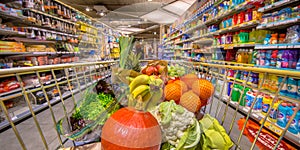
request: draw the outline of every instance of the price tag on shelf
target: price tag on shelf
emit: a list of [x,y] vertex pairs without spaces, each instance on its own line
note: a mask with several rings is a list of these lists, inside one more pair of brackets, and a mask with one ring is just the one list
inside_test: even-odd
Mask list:
[[300,48],[300,45],[295,45],[292,47],[296,48]]
[[273,27],[274,25],[274,23],[270,23],[265,26],[267,27]]
[[283,49],[288,47],[284,45],[285,46],[278,46],[278,48]]
[[13,121],[19,118],[16,116],[15,116],[11,118]]
[[[266,120],[264,126],[266,127],[277,134],[280,135],[282,134],[283,130],[279,127],[274,124],[273,125],[270,121]],[[261,125],[263,121],[263,118],[260,122]]]

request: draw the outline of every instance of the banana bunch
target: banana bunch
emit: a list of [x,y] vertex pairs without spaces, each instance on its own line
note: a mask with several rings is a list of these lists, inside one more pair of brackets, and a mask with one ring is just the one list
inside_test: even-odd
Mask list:
[[163,94],[162,85],[163,85],[163,81],[155,76],[141,75],[138,76],[132,80],[129,86],[131,95],[132,95],[133,100],[135,100],[140,99],[143,104],[143,108],[148,108],[153,106],[151,105],[156,105],[159,101],[161,98]]

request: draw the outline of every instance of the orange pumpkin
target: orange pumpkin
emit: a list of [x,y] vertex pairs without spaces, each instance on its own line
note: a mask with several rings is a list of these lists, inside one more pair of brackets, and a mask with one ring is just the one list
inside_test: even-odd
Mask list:
[[123,108],[114,113],[106,122],[103,127],[102,131],[101,140],[101,145],[103,150],[159,150],[162,138],[161,131],[160,127],[157,121],[152,115],[152,114],[148,112],[138,111],[132,108]]
[[181,88],[178,84],[172,83],[171,84],[167,84],[164,89],[164,91],[165,99],[169,101],[172,100],[173,100],[177,103],[178,103],[182,94],[181,89]]
[[207,100],[212,96],[214,89],[213,84],[211,82],[204,79],[199,79],[198,81],[193,83],[192,85],[192,89],[194,93],[198,95],[201,100]]
[[188,87],[187,86],[184,82],[180,80],[176,80],[174,83],[174,84],[178,84],[181,88],[183,94],[184,93],[188,91]]
[[184,107],[188,110],[195,113],[196,112],[200,110],[201,106],[201,102],[199,98],[196,94],[193,93],[193,91],[189,91],[185,93],[181,96],[180,101],[180,103],[179,104]]
[[190,88],[192,88],[193,83],[197,80],[198,80],[198,77],[194,74],[188,74],[182,77],[181,78],[182,81]]

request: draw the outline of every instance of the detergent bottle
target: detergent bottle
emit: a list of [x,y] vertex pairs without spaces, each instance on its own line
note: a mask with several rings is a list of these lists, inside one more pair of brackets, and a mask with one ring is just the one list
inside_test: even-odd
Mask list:
[[272,122],[276,122],[277,120],[278,109],[279,101],[276,101],[271,109],[270,113],[269,114],[269,120]]
[[[299,114],[297,111],[297,113],[290,125],[288,129],[288,131],[289,131],[294,134],[298,134],[299,130],[298,125],[299,118]],[[290,118],[296,110],[295,106],[294,108],[289,110]]]
[[279,105],[278,109],[277,124],[278,125],[283,128],[285,128],[286,124],[287,124],[287,120],[286,122],[287,118],[286,117],[289,109],[287,105],[287,103],[283,102]]
[[262,113],[264,115],[266,115],[270,107],[272,101],[272,97],[268,95],[265,95],[263,98]]

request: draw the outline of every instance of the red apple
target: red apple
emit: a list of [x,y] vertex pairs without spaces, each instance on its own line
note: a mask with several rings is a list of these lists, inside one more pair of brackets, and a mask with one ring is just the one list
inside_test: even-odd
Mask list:
[[147,66],[146,73],[146,74],[150,76],[151,75],[154,73],[155,69],[154,68],[156,67],[150,66],[148,68]]
[[146,71],[147,67],[146,67],[142,69],[142,74],[146,74]]
[[156,67],[158,71],[159,75],[160,74],[164,71],[165,67],[166,66],[158,65]]

